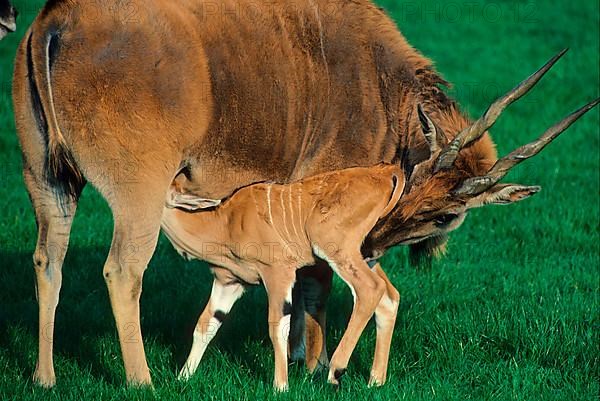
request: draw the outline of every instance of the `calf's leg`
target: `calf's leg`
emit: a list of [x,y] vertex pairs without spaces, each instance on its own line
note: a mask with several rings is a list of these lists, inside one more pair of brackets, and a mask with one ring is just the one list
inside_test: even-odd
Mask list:
[[225,269],[214,269],[213,271],[215,276],[209,301],[201,315],[197,323],[193,336],[193,344],[189,355],[184,365],[179,374],[179,379],[187,379],[193,375],[197,368],[210,341],[214,338],[224,319],[238,299],[243,295],[244,289],[243,285],[238,282]]
[[378,262],[373,269],[378,276],[385,282],[385,292],[375,310],[376,332],[377,332],[375,353],[369,384],[371,386],[379,386],[384,384],[386,380],[390,348],[400,299],[400,295],[396,288],[392,285]]
[[316,247],[316,254],[328,262],[336,274],[340,276],[351,289],[354,299],[354,307],[347,328],[330,361],[328,380],[331,384],[338,385],[340,379],[347,367],[351,355],[363,331],[373,314],[385,291],[385,282],[375,272],[371,271],[359,252],[346,254],[340,251],[328,255]]
[[268,319],[269,329],[269,335],[273,344],[275,365],[274,380],[274,388],[278,391],[287,391],[288,387],[288,339],[290,331],[290,321],[292,309],[292,290],[294,285],[295,277],[293,270],[282,266],[279,271],[261,275],[268,295],[269,303]]

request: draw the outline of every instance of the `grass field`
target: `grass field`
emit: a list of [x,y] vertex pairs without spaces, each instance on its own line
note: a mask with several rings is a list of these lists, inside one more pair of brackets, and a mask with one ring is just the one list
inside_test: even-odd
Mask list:
[[[55,358],[58,386],[49,391],[35,387],[31,380],[37,352],[37,308],[31,259],[36,233],[33,215],[20,175],[20,155],[14,130],[10,91],[12,62],[17,43],[41,6],[42,1],[14,1],[21,12],[18,32],[0,42],[0,198],[3,210],[0,219],[0,400],[162,399],[235,400],[291,399],[378,400],[597,400],[599,392],[599,137],[599,114],[597,108],[539,156],[516,169],[509,179],[545,187],[539,195],[512,207],[490,207],[473,212],[450,240],[448,256],[427,269],[411,269],[404,250],[393,251],[382,264],[403,296],[394,339],[387,386],[369,390],[366,385],[374,346],[374,326],[368,326],[352,359],[341,390],[336,393],[326,385],[324,376],[310,377],[301,366],[291,366],[289,394],[274,394],[271,387],[273,366],[271,344],[267,333],[265,292],[260,288],[253,289],[238,303],[206,355],[195,377],[185,384],[176,380],[176,373],[190,349],[192,328],[209,295],[211,279],[203,264],[183,262],[163,237],[145,277],[142,301],[142,327],[155,390],[126,389],[118,342],[105,284],[101,274],[112,231],[110,210],[94,191],[86,188],[75,220],[56,323]],[[599,96],[599,7],[596,1],[581,0],[561,1],[420,1],[380,0],[413,45],[435,60],[439,69],[454,86],[453,93],[468,111],[477,116],[497,96],[530,73],[560,49],[570,47],[571,51],[526,99],[510,108],[492,131],[501,154],[540,134],[546,127],[580,105]],[[338,279],[329,306],[328,350],[333,351],[351,310],[352,296]]]

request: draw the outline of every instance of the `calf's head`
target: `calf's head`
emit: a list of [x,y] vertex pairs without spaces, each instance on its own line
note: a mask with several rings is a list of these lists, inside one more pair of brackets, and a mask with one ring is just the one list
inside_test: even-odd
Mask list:
[[492,104],[481,118],[458,133],[450,140],[419,104],[417,110],[423,134],[429,146],[429,155],[416,165],[405,167],[407,182],[402,196],[390,214],[379,221],[369,235],[363,246],[363,254],[367,257],[379,257],[391,246],[402,244],[406,245],[443,237],[449,232],[460,226],[469,210],[490,204],[505,205],[525,199],[540,191],[540,187],[515,184],[500,184],[499,182],[511,168],[526,159],[534,156],[584,114],[598,104],[598,99],[581,108],[550,128],[537,140],[521,147],[498,160],[489,160],[489,137],[482,138],[506,107],[527,93],[566,51],[562,51],[539,70],[507,94]]

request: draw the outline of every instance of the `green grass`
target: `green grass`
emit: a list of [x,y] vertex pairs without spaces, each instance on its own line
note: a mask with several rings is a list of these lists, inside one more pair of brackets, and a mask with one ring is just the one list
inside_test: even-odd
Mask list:
[[[457,400],[597,400],[599,391],[599,197],[599,117],[597,108],[536,158],[516,169],[509,179],[543,186],[545,190],[531,199],[510,207],[482,209],[471,214],[464,225],[452,236],[447,257],[426,270],[409,268],[404,249],[386,256],[383,266],[403,296],[390,361],[388,385],[378,390],[365,387],[374,345],[374,326],[368,326],[351,361],[340,392],[334,393],[322,376],[311,377],[298,365],[290,369],[290,393],[276,396],[271,389],[273,362],[266,321],[266,300],[263,289],[252,290],[238,304],[207,353],[195,378],[184,384],[175,379],[189,349],[193,325],[209,295],[210,275],[200,263],[184,263],[163,237],[145,277],[142,304],[142,324],[155,390],[126,389],[116,332],[101,271],[110,242],[111,218],[107,206],[95,192],[86,188],[74,225],[71,245],[64,269],[64,282],[56,321],[55,362],[58,384],[51,392],[35,387],[31,380],[37,352],[37,314],[31,258],[36,234],[34,218],[20,175],[20,160],[9,96],[13,56],[18,42],[42,1],[15,1],[21,12],[18,33],[0,42],[0,197],[3,209],[0,222],[0,399],[116,399],[132,398],[165,399],[222,399]],[[585,0],[517,2],[465,2],[380,0],[412,44],[436,61],[438,68],[454,86],[453,92],[465,109],[477,116],[494,98],[536,69],[560,48],[572,49],[531,95],[508,110],[492,132],[502,154],[541,133],[548,125],[582,104],[598,96],[599,44],[599,2]],[[333,352],[351,309],[351,294],[338,280],[329,307],[328,349]]]

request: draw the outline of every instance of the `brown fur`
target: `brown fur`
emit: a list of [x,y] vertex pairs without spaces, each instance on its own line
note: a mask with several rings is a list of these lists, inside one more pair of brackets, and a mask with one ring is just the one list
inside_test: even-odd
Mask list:
[[[176,209],[166,210],[163,219],[164,232],[182,254],[208,261],[213,267],[228,270],[228,281],[226,285],[263,282],[269,297],[269,324],[274,327],[270,331],[275,353],[275,387],[280,390],[287,390],[287,342],[289,321],[283,321],[291,313],[292,293],[297,269],[317,263],[316,255],[328,262],[330,266],[350,287],[355,297],[354,309],[346,332],[332,358],[329,370],[329,381],[338,385],[340,372],[345,370],[355,345],[369,319],[375,312],[378,328],[377,347],[371,381],[382,385],[385,381],[389,349],[397,308],[399,295],[380,268],[372,272],[360,253],[361,244],[377,221],[393,209],[403,192],[405,181],[400,167],[391,165],[379,165],[374,167],[348,169],[319,175],[286,185],[270,184],[257,184],[241,189],[214,210],[190,214]],[[182,372],[184,376],[192,375],[206,347],[207,323],[221,311],[213,306],[227,302],[227,296],[214,292],[197,328],[191,354]],[[177,208],[187,205],[172,204]],[[286,301],[291,309],[286,311]],[[214,336],[215,327],[210,334]]]
[[[83,185],[90,181],[106,199],[114,214],[114,238],[104,271],[119,334],[128,382],[150,383],[139,323],[139,299],[143,274],[156,245],[167,190],[178,173],[185,178],[186,189],[208,199],[223,199],[242,186],[261,181],[289,182],[309,175],[355,166],[368,166],[397,159],[408,169],[422,160],[426,151],[415,110],[419,102],[450,138],[469,122],[438,86],[445,84],[427,59],[411,47],[385,14],[366,0],[342,0],[336,13],[326,12],[332,4],[326,0],[304,0],[299,2],[234,0],[130,1],[125,8],[122,2],[112,1],[100,6],[96,0],[58,0],[50,1],[25,35],[16,56],[13,91],[16,123],[23,154],[25,179],[38,219],[38,240],[35,255],[40,308],[40,327],[52,327],[61,281],[62,257],[48,259],[49,245],[57,241],[67,245],[71,222]],[[484,138],[463,152],[465,175],[496,159],[490,138]],[[40,337],[40,351],[35,380],[43,385],[53,386],[52,344]],[[433,186],[414,199],[431,199],[447,188]],[[137,250],[135,261],[124,261],[119,255],[134,244]]]

